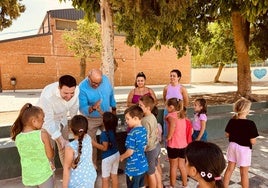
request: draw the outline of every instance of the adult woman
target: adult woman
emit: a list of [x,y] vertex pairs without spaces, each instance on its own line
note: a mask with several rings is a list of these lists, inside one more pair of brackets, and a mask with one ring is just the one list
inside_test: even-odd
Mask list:
[[180,80],[182,75],[181,76],[181,72],[177,69],[173,69],[170,73],[170,84],[164,87],[163,93],[163,97],[164,101],[165,101],[171,98],[176,98],[182,100],[183,100],[183,104],[186,108],[188,106],[189,100],[188,94],[186,88],[179,83]]
[[[170,82],[168,85],[164,87],[163,94],[163,99],[165,102],[169,99],[171,98],[175,98],[179,99],[183,101],[183,106],[186,107],[188,106],[189,100],[188,94],[186,88],[179,83],[180,80],[182,75],[181,76],[181,72],[177,69],[173,69],[170,73]],[[167,136],[167,127],[165,118],[167,114],[167,110],[165,108],[164,113],[164,118],[163,133],[164,141]],[[167,144],[165,143],[164,143],[165,145]]]
[[157,99],[155,94],[153,90],[145,86],[146,77],[144,73],[143,72],[139,72],[136,77],[135,84],[135,88],[131,90],[128,96],[127,103],[127,105],[128,107],[134,105],[134,104],[138,104],[139,98],[145,95],[147,95],[152,96],[155,102],[156,105],[157,103]]

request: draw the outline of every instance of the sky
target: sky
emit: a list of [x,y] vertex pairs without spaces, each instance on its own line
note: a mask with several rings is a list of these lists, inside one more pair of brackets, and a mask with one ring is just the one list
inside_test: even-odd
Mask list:
[[23,0],[20,2],[26,6],[26,8],[25,12],[21,14],[22,15],[16,19],[18,20],[14,20],[12,24],[13,25],[8,28],[6,28],[2,31],[0,31],[0,40],[10,39],[13,38],[25,36],[33,35],[37,34],[39,27],[40,27],[45,16],[47,11],[52,10],[58,9],[73,8],[72,5],[72,1],[70,0],[66,0],[66,3],[62,2],[61,4],[58,0]]

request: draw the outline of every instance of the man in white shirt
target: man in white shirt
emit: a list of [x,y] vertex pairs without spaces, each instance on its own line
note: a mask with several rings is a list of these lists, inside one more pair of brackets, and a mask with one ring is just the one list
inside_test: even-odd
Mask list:
[[79,93],[79,89],[76,82],[75,78],[69,75],[64,75],[59,78],[59,81],[48,85],[42,90],[41,95],[37,104],[39,106],[42,108],[45,114],[43,128],[47,130],[53,140],[55,140],[58,148],[60,160],[62,165],[64,160],[64,148],[68,141],[68,118],[71,118],[78,113],[79,103],[78,97]]

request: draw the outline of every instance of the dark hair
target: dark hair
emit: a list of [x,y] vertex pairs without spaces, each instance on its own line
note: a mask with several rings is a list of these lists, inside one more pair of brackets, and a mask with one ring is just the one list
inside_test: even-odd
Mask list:
[[178,118],[182,118],[186,117],[183,115],[186,113],[183,113],[183,101],[179,99],[175,98],[171,98],[167,100],[167,106],[171,106],[171,105],[175,107],[175,109],[178,113]]
[[37,118],[40,114],[43,115],[45,115],[44,114],[43,110],[39,107],[38,106],[34,106],[30,103],[26,103],[21,109],[19,114],[17,118],[11,128],[11,139],[15,141],[17,135],[22,132],[24,126],[28,123],[29,123],[30,118],[35,117]]
[[151,112],[152,110],[153,109],[155,105],[153,97],[148,95],[145,95],[143,96],[138,100],[142,101],[145,107],[150,107]]
[[88,128],[88,123],[87,118],[82,115],[76,115],[71,119],[70,126],[70,127],[74,135],[78,136],[78,155],[75,159],[74,162],[74,166],[73,168],[75,169],[80,160],[80,157],[82,153],[82,143],[84,136],[87,132]]
[[73,87],[77,85],[76,80],[73,76],[69,75],[64,75],[60,77],[59,80],[59,88],[60,88],[64,87],[62,86]]
[[172,72],[176,73],[179,78],[183,75],[181,73],[178,69],[174,69],[169,73],[174,73]]
[[218,188],[223,188],[223,183],[221,179],[221,174],[225,168],[226,164],[222,151],[216,144],[208,142],[198,141],[192,141],[186,148],[185,155],[189,165],[195,167],[197,171],[200,175],[206,182],[210,182],[215,181],[215,187]]
[[157,106],[154,106],[152,110],[151,109],[152,114],[156,117],[158,116],[158,110]]
[[138,87],[137,82],[138,81],[136,81],[138,77],[143,77],[146,81],[146,77],[144,73],[143,72],[139,72],[136,76],[135,83],[134,82],[135,87]]
[[200,106],[202,106],[202,108],[200,112],[199,111],[197,115],[199,118],[200,114],[206,114],[207,112],[207,104],[205,99],[203,98],[199,98],[195,99],[195,102],[199,102]]
[[110,112],[104,112],[103,117],[103,123],[106,131],[112,130],[114,133],[116,130],[116,129],[118,121],[118,117],[114,114]]
[[129,114],[131,118],[138,117],[140,119],[142,119],[144,115],[143,111],[138,105],[134,105],[129,107],[124,111],[124,115]]

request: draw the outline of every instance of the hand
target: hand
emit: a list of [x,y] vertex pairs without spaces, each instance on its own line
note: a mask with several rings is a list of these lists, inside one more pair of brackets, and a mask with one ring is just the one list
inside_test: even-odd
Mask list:
[[93,109],[95,109],[95,110],[99,108],[100,108],[101,100],[99,100],[93,105]]

